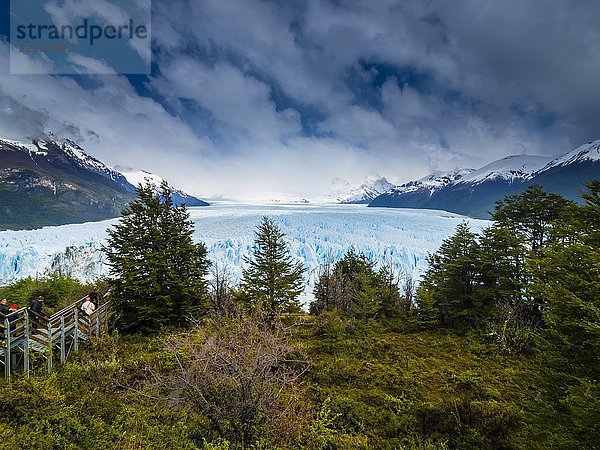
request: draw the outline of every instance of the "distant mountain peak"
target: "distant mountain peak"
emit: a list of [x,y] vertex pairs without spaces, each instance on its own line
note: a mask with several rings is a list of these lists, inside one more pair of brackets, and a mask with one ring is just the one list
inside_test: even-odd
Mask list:
[[436,171],[420,179],[396,186],[391,189],[395,194],[412,193],[420,191],[428,191],[429,195],[431,195],[438,190],[461,180],[466,176],[475,171],[475,169],[465,168],[458,168],[451,171]]
[[332,180],[327,196],[330,199],[338,203],[368,203],[375,198],[383,193],[388,191],[395,186],[385,178],[378,175],[372,175],[367,177],[359,184],[354,185],[342,178],[337,177]]
[[600,161],[600,139],[582,145],[567,153],[559,157],[552,160],[538,171],[541,172],[548,170],[554,167],[565,166],[575,163],[590,161]]
[[[157,190],[165,180],[161,177],[145,170],[124,166],[115,166],[113,169],[123,175],[132,185],[137,186],[140,184],[150,183]],[[183,191],[171,186],[173,189],[173,197],[176,203],[184,203],[188,206],[205,206],[209,204]]]
[[472,172],[464,177],[460,182],[463,183],[480,183],[486,181],[501,179],[505,180],[511,183],[518,180],[526,180],[532,178],[533,174],[549,162],[553,158],[541,156],[521,155],[511,155],[486,165],[479,169]]

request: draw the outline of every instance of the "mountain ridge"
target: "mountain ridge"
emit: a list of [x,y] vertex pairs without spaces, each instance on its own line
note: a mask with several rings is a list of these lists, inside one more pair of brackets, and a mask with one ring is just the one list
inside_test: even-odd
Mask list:
[[128,182],[126,177],[85,152],[81,147],[71,140],[35,139],[24,142],[0,138],[0,229],[32,229],[46,226],[95,221],[118,217],[123,208],[136,196],[135,186]]
[[339,177],[334,178],[331,183],[327,197],[337,203],[346,204],[367,204],[379,195],[395,186],[385,178],[378,175],[373,175],[365,178],[360,184],[354,185]]
[[[508,195],[522,193],[529,185],[538,184],[548,191],[560,194],[571,200],[580,201],[579,191],[585,188],[584,183],[600,176],[600,139],[580,146],[556,158],[525,155],[513,155],[492,162],[478,169],[459,169],[449,172],[436,172],[420,179],[397,186],[376,198],[370,203],[368,207],[390,207],[432,209],[440,209],[477,218],[489,219],[497,201]],[[446,174],[446,183],[441,180],[437,174]],[[454,177],[447,176],[455,173]]]
[[[165,180],[164,178],[150,172],[140,169],[124,166],[116,166],[112,169],[125,177],[129,183],[135,186],[148,182],[158,189]],[[201,206],[209,206],[209,203],[199,199],[179,189],[172,187],[172,191],[173,199],[176,204],[185,204],[190,207]]]

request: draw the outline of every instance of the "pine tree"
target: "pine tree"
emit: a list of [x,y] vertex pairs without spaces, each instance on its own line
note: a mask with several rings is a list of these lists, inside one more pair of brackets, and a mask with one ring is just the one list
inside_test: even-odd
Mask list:
[[374,276],[374,263],[367,258],[364,254],[358,252],[352,247],[343,258],[336,263],[334,274],[335,279],[340,281],[336,282],[341,288],[339,294],[338,309],[349,317],[355,317],[355,309],[354,305],[356,296],[363,288],[363,284],[364,278],[360,279],[362,275],[366,275],[366,279]]
[[362,310],[364,305],[357,307],[357,300],[358,294],[365,289],[365,283],[367,279],[369,283],[368,289],[375,287],[375,301],[380,305],[376,314],[380,314],[381,303],[386,295],[388,287],[385,282],[374,269],[374,263],[363,254],[357,253],[354,249],[350,249],[347,254],[334,264],[328,262],[322,268],[314,288],[315,300],[311,306],[311,313],[318,314],[327,311],[337,310],[348,317],[356,317],[358,309]]
[[574,203],[557,194],[546,193],[540,186],[534,185],[528,187],[524,193],[517,195],[509,195],[504,200],[496,202],[496,208],[492,219],[502,228],[510,230],[516,234],[522,234],[530,250],[536,255],[540,256],[544,247],[552,243],[557,223],[565,216],[569,209],[573,207]]
[[571,375],[585,376],[596,380],[600,379],[600,300],[600,180],[588,183],[588,191],[582,195],[586,204],[577,208],[570,223],[561,228],[562,242],[556,243],[547,249],[545,258],[541,261],[536,280],[536,287],[545,300],[543,315],[547,329],[546,336],[546,354],[554,366],[566,371]]
[[310,314],[317,315],[335,309],[337,296],[336,281],[334,277],[335,264],[330,260],[328,260],[320,267],[313,291],[314,299],[310,306]]
[[379,312],[381,307],[381,301],[376,283],[372,274],[366,271],[363,271],[358,274],[358,282],[360,287],[353,297],[353,303],[352,308],[357,319],[363,320],[366,324],[371,319],[375,318]]
[[[438,315],[438,324],[442,326],[457,326],[473,322],[477,317],[476,298],[475,291],[478,281],[478,271],[479,247],[475,234],[471,232],[467,224],[463,223],[458,226],[455,234],[444,241],[438,251],[428,257],[429,267],[418,290],[418,302],[428,303],[427,310],[435,309]],[[428,314],[427,321],[431,320]]]
[[195,244],[192,239],[193,223],[185,206],[175,206],[172,199],[172,193],[168,185],[164,182],[158,194],[150,183],[137,188],[137,199],[131,202],[122,213],[122,219],[109,232],[108,244],[105,250],[110,266],[115,309],[121,317],[119,325],[123,330],[147,332],[166,326],[178,326],[186,324],[190,317],[197,317],[205,312],[206,292],[206,276],[209,264],[206,247],[202,244]]
[[499,304],[506,304],[515,305],[523,301],[528,281],[526,270],[526,259],[528,252],[523,236],[496,224],[484,230],[480,240],[480,279],[481,285],[478,291],[478,296],[483,308],[488,310]]
[[243,271],[242,290],[251,303],[261,305],[271,318],[282,312],[299,312],[301,308],[298,298],[304,289],[304,268],[301,262],[294,262],[283,232],[271,219],[264,217],[256,232],[254,257],[245,259],[247,266]]
[[380,302],[380,312],[381,316],[390,319],[396,318],[408,311],[409,307],[402,301],[399,288],[400,278],[392,263],[388,261],[382,265],[376,275],[378,290],[378,295]]
[[417,294],[418,298],[416,307],[412,309],[409,318],[409,322],[412,327],[423,330],[437,328],[440,324],[440,315],[436,299],[436,293],[431,287],[427,288],[423,287],[417,290]]

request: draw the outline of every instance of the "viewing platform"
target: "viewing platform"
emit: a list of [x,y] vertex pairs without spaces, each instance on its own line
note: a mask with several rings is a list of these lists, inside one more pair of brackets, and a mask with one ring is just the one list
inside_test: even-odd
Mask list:
[[91,315],[86,314],[81,308],[85,298],[79,300],[49,316],[39,314],[25,307],[8,314],[0,328],[0,362],[4,367],[4,375],[8,379],[14,371],[22,368],[26,375],[31,370],[34,363],[40,360],[32,354],[40,355],[47,368],[47,372],[51,372],[55,361],[65,362],[72,351],[78,351],[80,343],[91,338],[97,338],[108,331],[108,321],[110,310],[109,293],[101,298],[100,303]]

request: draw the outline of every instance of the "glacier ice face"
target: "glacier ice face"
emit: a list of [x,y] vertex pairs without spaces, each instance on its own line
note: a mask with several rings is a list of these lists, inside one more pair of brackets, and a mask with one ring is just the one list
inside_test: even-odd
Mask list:
[[107,221],[51,227],[27,231],[6,231],[0,232],[0,286],[25,277],[40,277],[53,273],[72,276],[83,281],[91,281],[107,273],[107,267],[104,263],[104,256],[101,250],[101,244],[106,240],[108,227],[114,224],[118,221],[115,219]]
[[[190,208],[190,213],[195,225],[195,240],[206,242],[211,259],[227,266],[237,281],[241,276],[244,257],[251,255],[255,228],[264,216],[272,217],[286,233],[293,256],[304,263],[307,270],[307,288],[302,300],[306,303],[310,300],[318,266],[329,258],[338,259],[353,247],[377,262],[390,261],[399,269],[410,272],[416,280],[426,267],[426,255],[437,250],[442,241],[454,232],[456,226],[466,219],[476,232],[488,225],[487,221],[470,219],[441,211],[367,208],[363,205],[255,205],[222,203],[206,208]],[[109,273],[101,247],[107,237],[107,228],[118,222],[114,220],[46,228],[30,231],[0,231],[0,285],[22,278],[48,275],[52,273],[72,276],[83,281],[92,281]]]

